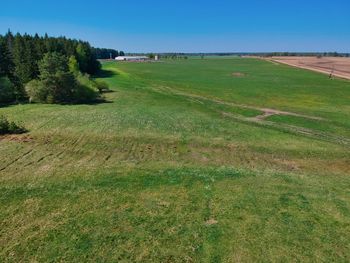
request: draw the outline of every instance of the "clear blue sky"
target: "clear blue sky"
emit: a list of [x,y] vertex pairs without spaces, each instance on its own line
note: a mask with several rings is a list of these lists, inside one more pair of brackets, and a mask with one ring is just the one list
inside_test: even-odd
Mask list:
[[299,51],[327,51],[350,52],[350,0],[218,0],[214,1],[202,0],[130,0],[126,1],[110,0],[103,1],[79,0],[40,1],[36,0],[6,0],[1,2],[0,17],[0,33],[5,33],[9,28],[14,32],[48,34],[55,36],[64,35],[69,37],[87,40],[95,46],[121,49],[127,52],[214,52]]

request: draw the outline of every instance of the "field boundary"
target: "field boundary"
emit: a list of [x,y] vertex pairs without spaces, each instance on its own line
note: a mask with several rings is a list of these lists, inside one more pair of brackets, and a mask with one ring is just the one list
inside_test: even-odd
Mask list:
[[345,72],[345,76],[343,73],[340,73],[338,72],[342,70],[338,70],[332,71],[332,69],[327,70],[325,69],[320,69],[319,67],[315,66],[315,67],[304,65],[297,65],[288,61],[286,61],[276,58],[278,59],[270,58],[263,58],[263,60],[268,61],[274,64],[276,63],[290,66],[296,68],[308,70],[315,72],[321,73],[326,75],[330,75],[330,73],[332,77],[335,77],[346,80],[350,80],[350,75],[347,75]]

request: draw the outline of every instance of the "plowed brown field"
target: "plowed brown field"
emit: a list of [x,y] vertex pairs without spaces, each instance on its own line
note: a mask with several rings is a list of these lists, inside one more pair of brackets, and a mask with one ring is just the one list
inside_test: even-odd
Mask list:
[[327,74],[331,74],[335,76],[343,78],[350,79],[350,58],[328,57],[316,58],[318,57],[272,57],[271,60],[277,62],[297,67],[311,70]]

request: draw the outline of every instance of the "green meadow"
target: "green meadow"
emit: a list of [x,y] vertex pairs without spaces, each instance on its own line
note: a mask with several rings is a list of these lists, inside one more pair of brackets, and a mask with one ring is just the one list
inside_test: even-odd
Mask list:
[[30,131],[24,135],[0,136],[0,262],[326,262],[350,262],[350,81],[330,78],[326,75],[251,58],[215,57],[206,59],[171,60],[149,63],[103,62],[103,71],[98,77],[109,84],[112,92],[104,93],[106,103],[73,105],[26,104],[0,107],[0,112],[11,120],[21,123]]

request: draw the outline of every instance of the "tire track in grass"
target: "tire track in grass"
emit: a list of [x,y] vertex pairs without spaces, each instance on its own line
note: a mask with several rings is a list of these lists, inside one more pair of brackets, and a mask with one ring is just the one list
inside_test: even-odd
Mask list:
[[244,123],[249,123],[268,128],[303,136],[308,137],[313,139],[325,141],[338,144],[345,146],[350,146],[350,138],[342,137],[343,136],[338,136],[328,133],[314,130],[298,126],[291,125],[287,124],[277,123],[270,121],[253,118],[246,118],[238,116],[225,112],[221,112],[222,116],[228,117],[237,121],[240,121]]
[[40,157],[35,161],[35,160],[29,162],[25,164],[24,163],[24,167],[26,167],[30,166],[34,164],[37,164],[41,162],[48,157],[53,156],[53,154],[51,153],[44,155]]
[[175,158],[179,155],[178,142],[173,141],[169,141],[165,143],[161,143],[156,141],[152,138],[128,137],[123,137],[117,143],[116,147],[110,148],[106,148],[103,152],[103,157],[101,160],[102,163],[117,161],[146,162],[145,161],[169,159]]
[[202,102],[209,102],[235,107],[246,109],[256,110],[262,112],[262,114],[266,114],[268,113],[301,117],[314,120],[323,120],[323,118],[315,116],[308,115],[292,112],[283,111],[275,109],[265,108],[246,105],[237,103],[224,101],[216,98],[212,98],[200,95],[188,93],[180,91],[178,91],[172,88],[168,87],[152,87],[151,89],[157,92],[168,94],[176,95],[188,98],[190,101],[195,102],[202,104],[205,104]]
[[41,162],[48,157],[55,155],[52,153],[50,153],[46,155],[41,157],[37,160],[37,163],[40,163]]
[[15,163],[28,155],[33,152],[33,149],[30,149],[30,150],[21,155],[13,160],[9,163],[4,166],[5,167],[0,168],[0,172],[3,171]]
[[263,113],[254,117],[245,117],[238,114],[234,114],[223,111],[214,108],[210,108],[214,111],[224,116],[247,124],[251,124],[261,126],[268,128],[290,133],[304,136],[318,140],[321,140],[342,145],[349,146],[350,144],[350,138],[339,136],[324,132],[314,130],[298,126],[284,124],[267,121],[266,118],[275,115],[282,115],[300,117],[307,119],[313,120],[324,121],[324,119],[320,117],[307,115],[291,112],[282,111],[273,109],[256,107],[232,103],[210,98],[203,96],[192,94],[188,94],[184,92],[179,92],[168,87],[152,87],[151,89],[156,92],[171,95],[176,95],[195,102],[193,98],[206,102],[210,102],[216,104],[220,104],[229,106],[238,107],[255,110],[259,110]]

